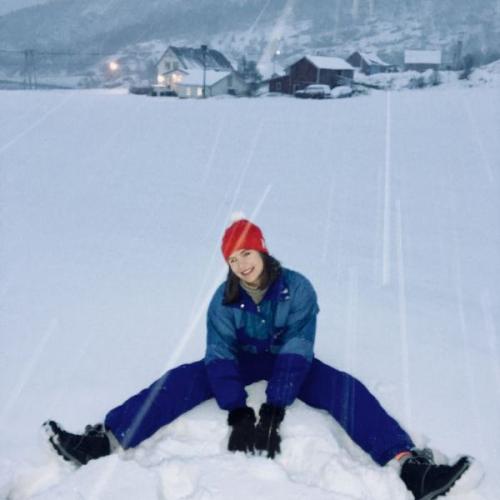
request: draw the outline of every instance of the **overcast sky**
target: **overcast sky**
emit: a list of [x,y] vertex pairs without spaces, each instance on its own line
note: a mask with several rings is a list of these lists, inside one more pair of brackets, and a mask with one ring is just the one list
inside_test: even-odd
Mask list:
[[3,15],[9,12],[37,4],[46,3],[51,0],[0,0],[0,15]]

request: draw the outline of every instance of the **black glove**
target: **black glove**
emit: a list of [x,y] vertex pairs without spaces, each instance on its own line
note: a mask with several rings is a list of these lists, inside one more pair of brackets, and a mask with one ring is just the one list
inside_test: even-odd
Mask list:
[[279,407],[264,403],[261,407],[259,413],[260,419],[255,429],[255,449],[263,451],[267,451],[267,457],[274,458],[275,454],[280,453],[280,446],[281,438],[278,431],[285,414],[285,408]]
[[254,449],[254,437],[256,417],[253,409],[249,407],[241,407],[230,411],[228,417],[228,423],[232,428],[228,444],[228,451],[240,451],[253,453]]

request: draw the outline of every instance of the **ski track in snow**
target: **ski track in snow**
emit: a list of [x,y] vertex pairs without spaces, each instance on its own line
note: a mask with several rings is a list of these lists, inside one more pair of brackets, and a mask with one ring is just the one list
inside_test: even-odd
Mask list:
[[[335,192],[335,185],[336,181],[335,170],[335,165],[331,164],[330,166],[331,176],[327,199],[325,218],[324,239],[322,254],[323,263],[326,263],[329,252],[329,247],[331,235],[331,231],[333,212]],[[335,142],[335,137],[333,129],[333,118],[329,126],[329,132],[328,134],[329,142],[325,148],[327,154],[331,155],[331,150]],[[329,163],[328,158],[325,163]]]
[[398,303],[400,319],[400,333],[402,369],[403,392],[404,420],[411,428],[412,424],[411,392],[410,379],[410,363],[408,325],[407,309],[406,286],[405,273],[404,252],[403,229],[401,200],[396,200],[396,214],[397,220],[396,224],[397,246],[398,293]]
[[478,391],[474,369],[474,365],[471,356],[471,343],[469,339],[469,329],[467,325],[463,294],[462,271],[460,256],[460,247],[458,235],[454,230],[453,241],[454,252],[452,257],[455,279],[457,308],[458,308],[460,330],[462,345],[462,351],[464,359],[467,391],[467,398],[475,416],[476,435],[480,437],[483,447],[485,447],[485,440],[483,432],[483,428],[481,424],[481,417],[477,395]]
[[201,181],[201,185],[206,185],[207,182],[210,176],[216,154],[218,150],[224,124],[224,120],[222,119],[217,129],[213,143],[210,152],[209,156],[206,162],[205,171]]
[[469,104],[466,99],[462,99],[461,101],[472,132],[472,135],[477,146],[481,162],[480,162],[484,169],[486,179],[490,184],[494,184],[496,181],[491,164],[486,153],[485,148],[484,142],[482,138],[480,133],[478,124],[471,109]]
[[498,394],[500,397],[500,358],[498,346],[498,332],[494,322],[492,312],[490,292],[487,290],[481,295],[481,308],[486,330],[488,336],[489,358],[491,365],[491,370],[495,375],[496,382],[495,386]]
[[349,372],[351,373],[355,373],[356,368],[358,328],[359,308],[358,304],[359,298],[359,280],[357,267],[353,266],[349,268],[348,298],[348,301],[346,327],[346,334],[345,363]]
[[391,278],[391,255],[390,251],[391,247],[391,204],[392,200],[391,195],[391,136],[392,132],[391,127],[391,93],[386,91],[386,118],[385,141],[385,161],[384,184],[383,241],[383,258],[382,285],[388,285]]

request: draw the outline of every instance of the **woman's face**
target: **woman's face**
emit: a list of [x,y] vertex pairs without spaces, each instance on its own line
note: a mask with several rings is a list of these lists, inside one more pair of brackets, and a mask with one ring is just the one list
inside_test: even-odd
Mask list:
[[229,257],[228,262],[231,269],[236,276],[250,286],[259,287],[261,278],[264,268],[264,263],[261,255],[258,251],[242,249],[236,251]]

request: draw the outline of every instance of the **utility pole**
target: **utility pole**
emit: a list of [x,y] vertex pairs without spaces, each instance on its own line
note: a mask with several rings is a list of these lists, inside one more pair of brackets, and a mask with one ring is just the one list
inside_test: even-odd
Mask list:
[[36,89],[37,85],[36,71],[35,60],[35,50],[31,49],[25,49],[24,52],[24,89]]
[[456,44],[454,51],[453,58],[453,68],[454,70],[458,70],[463,69],[462,54],[463,47],[463,43],[462,39],[459,39]]
[[201,45],[202,54],[203,60],[203,90],[202,92],[203,98],[206,98],[206,61],[207,45]]

